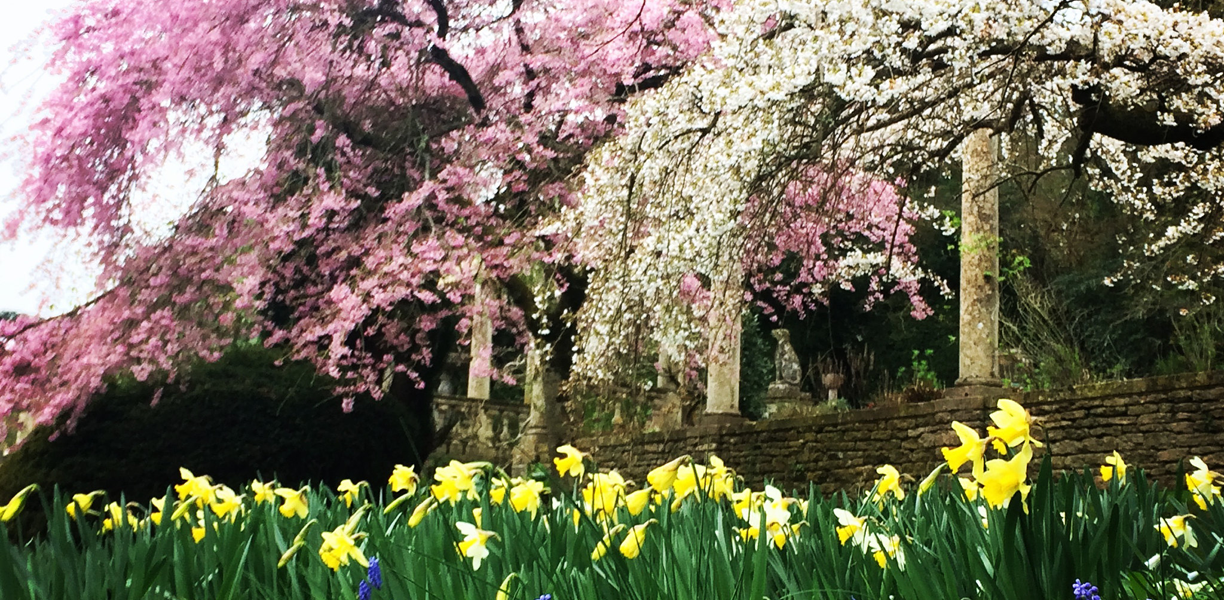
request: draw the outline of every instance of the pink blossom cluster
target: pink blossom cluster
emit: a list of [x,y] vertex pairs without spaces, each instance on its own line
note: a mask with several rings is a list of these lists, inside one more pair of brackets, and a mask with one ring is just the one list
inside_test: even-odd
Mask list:
[[[10,321],[0,333],[0,414],[31,410],[43,424],[66,410],[75,416],[111,375],[126,372],[173,381],[179,366],[198,357],[212,359],[237,339],[283,345],[343,382],[342,393],[381,395],[388,372],[413,376],[431,357],[428,335],[454,316],[465,330],[475,283],[525,272],[535,261],[559,259],[560,239],[536,233],[540,219],[571,203],[570,175],[588,148],[618,129],[623,97],[668,78],[709,46],[717,2],[586,0],[577,1],[363,0],[186,0],[172,3],[85,0],[48,32],[58,46],[52,62],[65,79],[27,139],[32,147],[21,212],[3,228],[9,238],[28,227],[82,228],[93,237],[103,269],[98,299],[67,315],[44,322]],[[152,173],[194,139],[222,154],[233,133],[254,129],[268,131],[267,155],[244,179],[211,183],[166,239],[148,241],[133,233],[131,199]],[[523,314],[492,300],[498,326],[514,328]]]

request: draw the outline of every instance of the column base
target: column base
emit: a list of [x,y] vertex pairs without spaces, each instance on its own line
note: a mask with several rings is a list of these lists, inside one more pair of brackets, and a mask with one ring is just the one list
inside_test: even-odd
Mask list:
[[984,378],[967,378],[956,381],[954,387],[943,390],[942,398],[969,398],[998,399],[1007,397],[1011,391],[1002,385],[1002,381],[998,379]]
[[748,418],[737,412],[731,413],[712,413],[704,412],[695,416],[695,426],[709,426],[736,425],[749,422]]

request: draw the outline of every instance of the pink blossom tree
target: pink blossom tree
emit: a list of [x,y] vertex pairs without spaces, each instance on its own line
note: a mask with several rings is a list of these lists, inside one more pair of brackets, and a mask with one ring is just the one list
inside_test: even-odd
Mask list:
[[[66,410],[75,418],[108,376],[128,369],[140,380],[160,372],[171,382],[186,359],[212,359],[237,339],[279,344],[343,381],[342,393],[383,395],[394,377],[421,383],[419,366],[431,360],[431,337],[446,327],[464,329],[476,280],[508,280],[560,255],[557,235],[537,234],[540,219],[573,202],[569,178],[590,146],[616,130],[625,97],[658,86],[708,47],[718,2],[585,0],[580,2],[524,0],[490,3],[465,0],[227,0],[162,3],[82,0],[47,33],[57,48],[51,64],[65,78],[27,138],[32,149],[20,213],[6,224],[7,237],[29,227],[76,228],[88,232],[102,268],[97,297],[61,317],[0,322],[0,414],[28,410],[45,424]],[[214,177],[167,237],[151,240],[136,233],[133,201],[159,167],[197,141],[220,158],[239,135],[266,133],[267,149],[256,169],[232,181]],[[497,306],[502,325],[525,334],[523,307]]]

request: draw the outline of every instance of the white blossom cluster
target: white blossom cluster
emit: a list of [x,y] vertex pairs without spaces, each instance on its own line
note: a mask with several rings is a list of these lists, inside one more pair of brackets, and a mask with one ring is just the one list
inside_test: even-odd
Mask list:
[[[1150,220],[1165,199],[1193,195],[1205,206],[1220,207],[1221,150],[1209,140],[1224,120],[1224,22],[1131,0],[750,0],[722,13],[716,27],[721,37],[709,55],[661,89],[635,97],[627,106],[626,133],[589,155],[580,203],[564,218],[582,243],[581,258],[593,268],[592,294],[580,318],[586,330],[577,369],[599,378],[596,355],[633,344],[630,333],[683,348],[699,348],[704,301],[681,292],[681,281],[694,275],[715,290],[717,265],[766,246],[778,212],[753,208],[787,201],[787,186],[814,167],[836,174],[856,173],[905,185],[906,177],[945,166],[969,131],[987,126],[1003,134],[1036,137],[1044,162],[1036,171],[1081,168],[1093,187],[1112,195],[1128,212]],[[891,267],[887,245],[863,248],[861,239],[839,239],[830,228],[829,259],[850,274]],[[1157,254],[1186,236],[1224,236],[1209,210],[1194,210],[1145,247]],[[910,264],[890,277],[918,277]],[[1215,264],[1203,264],[1203,277],[1219,276]]]

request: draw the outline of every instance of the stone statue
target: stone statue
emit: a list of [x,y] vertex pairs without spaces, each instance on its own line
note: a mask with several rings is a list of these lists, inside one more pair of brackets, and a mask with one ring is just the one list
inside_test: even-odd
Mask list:
[[775,355],[775,365],[776,369],[775,382],[791,386],[798,386],[801,380],[802,372],[797,355],[790,341],[790,332],[785,329],[776,329],[771,332],[778,343]]

